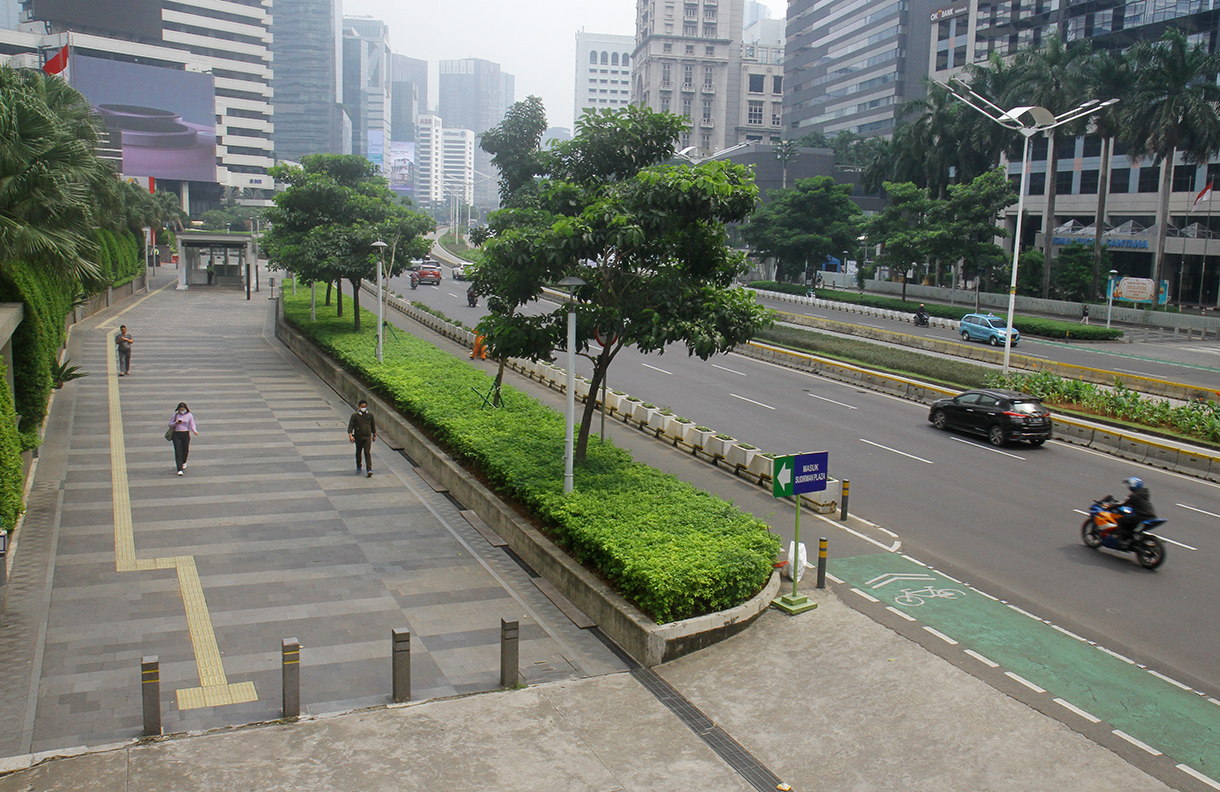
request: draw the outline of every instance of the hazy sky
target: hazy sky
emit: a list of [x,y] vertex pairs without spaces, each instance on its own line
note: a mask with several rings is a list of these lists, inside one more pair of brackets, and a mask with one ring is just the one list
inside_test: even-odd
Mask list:
[[343,0],[344,15],[372,16],[387,23],[393,52],[429,61],[429,101],[434,107],[437,101],[437,68],[440,60],[476,57],[500,63],[501,69],[515,75],[515,101],[532,94],[543,98],[549,124],[571,128],[573,119],[575,34],[581,28],[590,33],[634,35],[635,0],[410,0]]

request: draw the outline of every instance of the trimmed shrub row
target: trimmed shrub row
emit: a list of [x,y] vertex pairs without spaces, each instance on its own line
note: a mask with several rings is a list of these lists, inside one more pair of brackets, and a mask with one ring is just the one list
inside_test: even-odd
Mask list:
[[[1071,322],[1018,315],[1014,315],[1014,323],[1022,334],[1051,338],[1072,338],[1082,340],[1114,340],[1122,337],[1122,331],[1101,326],[1087,325]],[[908,300],[854,292],[828,289],[817,289],[814,294],[821,299],[867,306],[881,309],[912,313],[918,304],[918,300]],[[746,284],[751,288],[801,295],[808,293],[808,288],[798,284],[780,283],[773,281],[757,281]],[[933,316],[958,321],[964,315],[972,312],[970,308],[927,303],[924,308]]]
[[576,468],[576,492],[566,496],[562,493],[564,428],[562,416],[507,384],[503,389],[503,408],[487,409],[482,396],[491,389],[493,380],[482,371],[413,336],[396,332],[385,338],[384,364],[375,362],[375,317],[369,314],[361,332],[352,332],[350,318],[336,319],[333,307],[317,306],[317,322],[309,322],[309,297],[303,292],[300,296],[284,295],[285,318],[469,468],[478,472],[502,497],[522,504],[545,526],[549,536],[659,624],[729,608],[752,598],[768,581],[780,543],[766,523],[670,475],[633,461],[627,451],[592,439],[586,463]]

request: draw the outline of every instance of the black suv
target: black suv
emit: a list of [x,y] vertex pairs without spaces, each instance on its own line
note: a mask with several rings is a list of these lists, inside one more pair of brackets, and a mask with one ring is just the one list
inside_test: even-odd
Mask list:
[[928,420],[938,429],[957,429],[986,436],[993,445],[1001,446],[1010,441],[1022,440],[1039,447],[1052,436],[1052,417],[1037,397],[1002,389],[969,390],[955,397],[938,400],[931,405]]

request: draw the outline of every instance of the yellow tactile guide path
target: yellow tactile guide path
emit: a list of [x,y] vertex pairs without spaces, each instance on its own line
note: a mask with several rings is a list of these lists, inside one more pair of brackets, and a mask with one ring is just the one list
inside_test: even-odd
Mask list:
[[[253,682],[228,684],[197,567],[192,556],[179,556],[156,558],[136,558],[126,466],[125,447],[116,356],[107,353],[108,368],[109,433],[110,437],[114,534],[116,571],[121,572],[161,569],[176,569],[183,600],[189,635],[193,646],[201,686],[176,691],[179,710],[183,710],[247,702],[258,700]],[[107,350],[112,349],[117,329],[107,331]],[[117,316],[102,326],[111,324]]]

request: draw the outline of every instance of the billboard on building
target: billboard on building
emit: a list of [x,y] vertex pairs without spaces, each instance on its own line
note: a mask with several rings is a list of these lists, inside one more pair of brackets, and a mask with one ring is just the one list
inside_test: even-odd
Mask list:
[[391,141],[390,146],[390,160],[389,179],[391,190],[397,194],[414,198],[415,152],[415,142]]
[[23,0],[32,20],[56,23],[75,29],[85,28],[100,31],[120,33],[145,39],[162,40],[162,0],[123,0],[119,9],[116,4],[91,0]]
[[77,55],[72,55],[71,82],[100,114],[122,149],[122,173],[127,176],[140,176],[189,181],[212,182],[217,181],[216,166],[215,93],[212,75]]
[[367,157],[378,169],[378,171],[384,175],[386,171],[385,162],[385,135],[383,131],[377,130],[367,130]]

